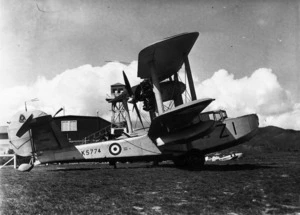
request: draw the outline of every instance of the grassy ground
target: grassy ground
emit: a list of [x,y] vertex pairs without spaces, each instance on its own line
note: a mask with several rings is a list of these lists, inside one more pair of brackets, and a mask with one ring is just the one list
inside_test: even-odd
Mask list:
[[163,164],[159,167],[150,168],[148,164],[143,163],[135,164],[119,164],[117,170],[107,165],[53,165],[45,167],[36,167],[29,173],[22,173],[6,167],[0,171],[1,182],[0,197],[2,201],[0,214],[231,214],[295,214],[300,213],[300,153],[277,153],[275,154],[267,154],[249,155],[241,160],[228,162],[210,163],[201,171],[192,171],[177,169],[171,164]]

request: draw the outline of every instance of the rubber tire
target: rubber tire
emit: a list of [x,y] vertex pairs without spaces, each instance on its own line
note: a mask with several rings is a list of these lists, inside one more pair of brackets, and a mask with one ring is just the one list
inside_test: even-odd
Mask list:
[[185,155],[181,155],[183,156],[179,156],[173,159],[173,163],[174,163],[176,167],[182,168],[186,166],[186,160]]
[[185,155],[185,159],[186,165],[189,169],[200,169],[204,166],[205,160],[205,155],[199,151],[197,150],[192,150]]

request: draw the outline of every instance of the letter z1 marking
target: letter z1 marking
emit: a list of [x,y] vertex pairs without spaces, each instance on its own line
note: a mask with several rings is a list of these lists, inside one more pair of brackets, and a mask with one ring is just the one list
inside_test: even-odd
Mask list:
[[235,134],[236,136],[237,134],[234,122],[232,122],[233,127]]
[[226,131],[225,133],[226,129],[226,124],[220,124],[215,127],[222,127],[221,132],[219,136],[220,138],[224,138],[229,136],[229,133],[228,135]]

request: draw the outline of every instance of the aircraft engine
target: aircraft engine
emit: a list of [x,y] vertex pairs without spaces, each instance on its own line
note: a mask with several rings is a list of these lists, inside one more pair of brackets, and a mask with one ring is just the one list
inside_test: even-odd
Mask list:
[[[138,101],[143,101],[144,103],[143,109],[146,111],[154,111],[155,109],[155,96],[153,91],[153,87],[151,83],[148,79],[145,79],[144,81],[140,83],[136,89],[135,94],[135,99]],[[163,102],[167,101],[174,100],[178,94],[181,95],[186,89],[185,83],[179,82],[170,81],[160,82],[161,94]]]
[[152,85],[148,79],[145,79],[144,81],[140,83],[135,92],[135,96],[136,100],[145,102],[144,103],[143,108],[146,111],[154,111],[155,109],[155,98]]
[[[15,114],[12,118],[8,128],[8,135],[10,142],[12,148],[16,154],[24,157],[29,156],[31,156],[33,151],[32,147],[32,143],[31,134],[30,130],[25,132],[21,137],[17,136],[18,131],[22,130],[22,126],[26,123],[34,118],[47,115],[47,114],[43,112],[38,110],[34,110],[34,111],[23,112],[19,112]],[[31,115],[33,116],[31,119]]]

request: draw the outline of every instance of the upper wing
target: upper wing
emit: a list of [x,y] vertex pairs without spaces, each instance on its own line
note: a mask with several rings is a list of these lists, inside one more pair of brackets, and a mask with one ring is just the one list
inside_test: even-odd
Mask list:
[[167,38],[159,42],[153,44],[145,48],[139,53],[138,62],[138,77],[143,78],[141,79],[151,78],[151,70],[150,63],[154,63],[156,73],[160,81],[164,80],[179,71],[183,64],[184,60],[184,56],[188,55],[195,42],[199,35],[198,31],[191,33],[186,33]]

